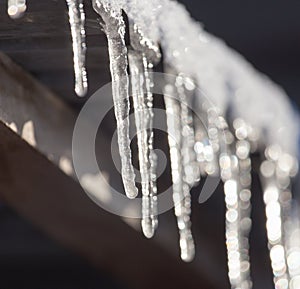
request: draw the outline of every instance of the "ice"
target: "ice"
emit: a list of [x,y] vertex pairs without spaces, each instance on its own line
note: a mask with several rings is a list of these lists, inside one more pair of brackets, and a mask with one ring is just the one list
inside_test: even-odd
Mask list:
[[133,51],[129,51],[129,63],[131,78],[131,82],[134,108],[135,120],[137,131],[137,137],[139,157],[139,164],[141,177],[142,191],[142,228],[145,236],[149,238],[153,237],[156,226],[156,212],[153,212],[154,206],[153,208],[154,189],[156,192],[155,178],[153,181],[153,171],[155,172],[155,166],[153,170],[153,162],[151,162],[153,151],[153,133],[150,129],[150,134],[148,133],[149,125],[151,128],[153,114],[148,108],[148,96],[146,90],[146,81],[143,57],[142,55]]
[[181,258],[185,261],[191,261],[194,257],[195,252],[194,243],[191,231],[191,222],[190,218],[191,208],[191,201],[190,188],[188,184],[184,179],[184,168],[182,158],[182,153],[181,148],[183,140],[181,125],[181,119],[178,117],[181,113],[180,103],[173,97],[176,96],[175,87],[170,84],[165,86],[165,95],[164,97],[166,109],[167,121],[168,137],[170,150],[171,170],[173,186],[173,198],[175,209],[175,216],[176,214],[180,238]]
[[75,79],[75,91],[78,96],[82,97],[86,95],[88,88],[87,74],[85,65],[86,61],[86,44],[85,40],[86,36],[85,29],[85,16],[84,9],[83,0],[66,0],[68,6],[69,16],[69,20],[71,31],[73,46],[73,56]]
[[[280,150],[278,160],[272,160],[276,168],[275,186],[283,194],[297,170],[297,160],[299,131],[299,123],[285,92],[265,76],[258,72],[240,55],[232,50],[221,40],[206,32],[200,23],[195,22],[183,6],[175,1],[165,0],[112,0],[93,0],[94,6],[105,22],[105,29],[109,42],[112,78],[116,80],[127,74],[127,52],[124,41],[125,26],[121,14],[122,9],[128,17],[131,46],[133,50],[129,54],[135,110],[135,120],[138,133],[139,160],[142,179],[142,216],[142,227],[146,236],[151,237],[157,224],[156,214],[157,199],[155,181],[155,155],[153,151],[152,113],[151,74],[148,70],[161,59],[160,48],[163,54],[165,71],[173,71],[177,76],[175,86],[167,85],[164,98],[166,107],[168,136],[170,152],[173,187],[173,197],[180,238],[181,258],[186,261],[192,260],[195,248],[192,236],[190,215],[191,205],[190,189],[199,178],[200,174],[214,176],[220,175],[224,183],[226,209],[226,232],[228,255],[229,278],[233,288],[253,288],[250,276],[249,233],[251,226],[251,164],[250,153],[265,147],[279,146]],[[118,124],[128,115],[128,80],[114,87],[115,108]],[[132,181],[134,177],[131,167],[131,153],[127,135],[129,123],[125,124],[122,131],[118,130],[120,151],[127,155],[122,161],[124,169],[123,175],[125,188],[127,177]],[[286,263],[285,256],[281,254],[284,244],[283,240],[273,243],[272,239],[278,232],[267,223],[271,259],[280,256],[280,262]],[[275,286],[283,286],[288,276],[274,271]],[[285,217],[280,215],[270,221],[284,226]],[[268,177],[262,175],[262,182],[267,184],[266,190],[273,186]],[[187,79],[192,80],[194,87],[191,92],[184,86]],[[200,115],[201,119],[195,118],[188,107],[192,104],[196,114]],[[121,95],[125,101],[125,107],[118,106]],[[230,132],[232,122],[235,136]],[[172,99],[172,95],[176,95],[178,100]],[[266,202],[266,213],[270,210]],[[279,209],[283,206],[278,200]]]
[[[200,24],[194,21],[184,7],[175,1],[165,0],[153,0],[129,1],[121,0],[117,3],[127,14],[130,21],[135,23],[144,34],[154,42],[159,41],[164,55],[164,61],[176,70],[196,80],[202,93],[224,114],[231,105],[235,116],[246,120],[251,126],[256,127],[268,132],[264,141],[268,144],[277,142],[288,152],[294,155],[297,151],[297,141],[299,133],[299,123],[295,115],[285,92],[261,74],[255,71],[253,67],[240,55],[232,50],[221,40],[206,32]],[[275,109],[269,112],[270,118],[276,119],[276,123],[268,121],[263,117],[270,102]],[[247,91],[242,97],[239,92],[243,90]],[[230,86],[230,93],[227,92]]]
[[104,22],[104,26],[103,28],[107,36],[110,62],[110,68],[112,80],[112,86],[114,103],[114,107],[117,124],[118,142],[122,168],[122,177],[126,195],[130,198],[134,198],[138,195],[138,191],[135,185],[135,175],[132,163],[129,133],[129,111],[130,107],[129,98],[129,85],[127,69],[128,68],[127,49],[125,42],[125,24],[122,17],[121,11],[116,9],[110,9],[111,5],[105,1],[93,0],[93,6],[95,10],[102,18]]

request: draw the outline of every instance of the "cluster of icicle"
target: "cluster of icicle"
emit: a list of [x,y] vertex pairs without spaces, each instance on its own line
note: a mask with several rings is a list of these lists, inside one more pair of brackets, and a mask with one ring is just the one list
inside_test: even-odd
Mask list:
[[[204,176],[220,176],[223,181],[226,207],[226,240],[229,278],[232,288],[246,289],[253,288],[250,276],[249,235],[251,228],[251,153],[260,151],[262,160],[260,171],[267,221],[266,227],[275,288],[300,288],[300,230],[298,218],[291,214],[292,201],[291,180],[297,173],[298,165],[297,157],[298,145],[298,120],[283,90],[259,73],[238,54],[231,50],[220,40],[205,32],[200,24],[193,21],[183,6],[172,0],[93,0],[93,8],[102,18],[102,28],[107,35],[119,147],[122,167],[122,175],[126,196],[134,199],[138,194],[131,158],[129,131],[129,90],[132,90],[135,121],[137,133],[142,190],[142,228],[146,237],[152,237],[158,224],[157,214],[156,161],[153,145],[153,119],[152,68],[161,60],[160,47],[163,53],[165,71],[176,76],[176,85],[166,85],[164,98],[166,110],[173,184],[173,196],[180,237],[181,258],[186,261],[191,261],[195,253],[190,220],[191,202],[190,189]],[[85,66],[85,38],[83,0],[67,0],[74,54],[75,92],[82,97],[87,91],[87,76]],[[130,49],[126,47],[123,11],[127,14],[130,36]],[[194,117],[189,106],[192,102],[201,119]],[[128,65],[131,73],[131,83],[128,77]],[[176,95],[179,101],[167,96]],[[9,3],[26,2],[9,0]]]

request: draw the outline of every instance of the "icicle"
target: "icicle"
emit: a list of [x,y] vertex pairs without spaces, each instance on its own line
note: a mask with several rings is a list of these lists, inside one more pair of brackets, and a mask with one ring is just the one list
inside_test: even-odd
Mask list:
[[289,188],[291,180],[289,179],[296,173],[297,169],[296,161],[289,155],[283,152],[279,145],[273,145],[268,147],[265,152],[266,160],[262,162],[260,169],[262,183],[264,190],[264,198],[267,221],[266,227],[272,267],[274,278],[274,283],[276,288],[288,288],[290,281],[289,273],[287,269],[287,256],[286,247],[287,236],[285,236],[285,227],[290,217],[291,197],[291,193]]
[[226,209],[225,219],[226,221],[225,231],[227,249],[228,269],[228,274],[232,289],[242,288],[241,264],[241,247],[240,224],[241,219],[240,210],[239,192],[240,188],[239,175],[239,161],[236,155],[232,152],[235,150],[231,147],[236,143],[227,143],[224,135],[229,132],[227,125],[220,116],[217,120],[217,125],[219,136],[220,154],[219,158],[220,172],[221,177],[224,183],[224,189]]
[[[152,91],[153,81],[151,73],[154,63],[158,63],[161,57],[159,47],[157,43],[153,43],[150,39],[146,38],[140,30],[137,25],[129,21],[130,43],[136,52],[132,58],[140,57],[140,60],[132,59],[132,62],[137,62],[142,64],[139,68],[139,75],[143,74],[144,82],[144,88],[145,92],[143,97],[144,101],[143,105],[145,114],[144,117],[147,121],[145,129],[146,129],[148,151],[147,160],[149,163],[148,173],[149,177],[149,189],[143,193],[144,198],[142,211],[146,213],[149,209],[149,216],[152,218],[148,222],[142,221],[142,225],[144,233],[147,237],[152,237],[154,231],[158,224],[157,215],[157,192],[156,179],[157,157],[154,151],[153,144],[154,140],[153,125],[153,120],[154,116],[153,111],[153,96]],[[148,233],[150,228],[152,233]]]
[[127,50],[124,37],[125,35],[125,24],[120,10],[112,10],[109,3],[98,0],[93,0],[93,5],[94,9],[102,18],[104,22],[104,30],[107,36],[110,61],[110,65],[115,113],[117,122],[118,141],[121,160],[123,182],[126,194],[130,198],[136,198],[138,191],[135,185],[135,175],[131,160],[131,154],[129,132],[129,110],[130,102],[129,104],[128,78],[127,69],[128,65],[127,58]]
[[239,168],[239,186],[240,186],[238,195],[239,211],[240,216],[239,220],[240,260],[241,267],[240,270],[240,284],[238,284],[238,288],[248,289],[252,288],[252,281],[250,275],[250,267],[249,244],[249,233],[251,229],[252,222],[251,217],[251,160],[250,155],[251,145],[248,139],[248,135],[253,131],[240,119],[238,119],[233,122],[236,138],[238,139],[235,145],[235,153],[238,158]]
[[148,123],[148,146],[149,150],[150,170],[150,194],[151,212],[152,220],[156,229],[158,225],[158,220],[157,216],[158,212],[157,193],[157,187],[156,183],[157,177],[156,173],[157,165],[157,156],[154,151],[154,143],[153,120],[154,116],[153,109],[153,95],[152,91],[153,81],[151,73],[152,73],[153,64],[148,62],[146,56],[143,56],[144,74],[145,80],[146,98],[146,102],[149,122]]
[[[152,116],[147,107],[147,97],[145,89],[146,82],[144,71],[144,67],[143,56],[134,51],[129,51],[129,63],[131,78],[133,100],[135,120],[137,129],[137,135],[139,158],[139,164],[141,177],[142,191],[142,227],[144,234],[147,238],[151,238],[154,234],[156,223],[156,212],[153,212],[153,184],[152,173],[151,158],[154,156],[151,156],[153,145],[152,147],[153,136],[148,134],[149,122],[152,122]],[[150,146],[148,145],[150,140]]]
[[16,19],[21,17],[25,12],[27,8],[26,4],[26,0],[8,0],[8,11],[7,9],[8,14],[12,19]]
[[191,188],[199,179],[199,169],[196,162],[196,156],[194,148],[195,146],[195,134],[193,120],[193,116],[190,108],[192,100],[194,85],[191,79],[187,78],[182,75],[178,75],[176,79],[176,86],[181,108],[181,113],[180,115],[182,128],[182,147],[181,152],[184,171],[184,180]]
[[180,109],[180,105],[177,100],[173,98],[176,92],[173,86],[169,84],[165,88],[165,94],[164,98],[165,102],[167,119],[168,139],[170,148],[171,167],[173,184],[173,199],[175,207],[175,213],[177,220],[180,237],[181,258],[185,261],[191,261],[194,257],[195,252],[194,243],[191,231],[191,223],[190,219],[191,207],[191,198],[189,185],[184,180],[184,171],[181,152],[182,139],[181,128],[181,121],[178,116],[181,114]]
[[238,193],[240,189],[239,178],[238,180],[239,172],[239,165],[237,157],[234,155],[229,154],[225,154],[221,156],[220,161],[221,170],[222,174],[227,176],[223,178],[224,182],[224,188],[226,208],[226,241],[227,247],[228,269],[228,274],[232,289],[245,288],[241,286],[243,281],[241,271],[242,271],[241,256],[241,247],[240,224],[241,219],[240,210],[240,205]]
[[226,239],[228,263],[228,274],[232,289],[250,289],[252,286],[249,269],[250,268],[248,236],[251,225],[250,212],[250,198],[251,194],[249,188],[251,181],[251,164],[249,155],[250,151],[250,145],[246,146],[246,140],[236,142],[224,118],[220,116],[216,110],[212,108],[208,112],[208,121],[209,125],[208,134],[211,144],[212,142],[214,153],[214,158],[219,160],[219,169],[220,175],[224,183],[224,189],[226,209]]
[[88,87],[86,67],[85,68],[86,56],[86,44],[85,39],[86,35],[85,30],[85,16],[84,9],[83,0],[65,0],[68,6],[69,16],[69,21],[70,25],[73,44],[73,56],[75,79],[75,91],[77,95],[81,97],[86,95]]
[[281,216],[281,211],[279,201],[279,192],[277,187],[274,182],[268,180],[265,184],[264,195],[264,199],[266,207],[267,223],[267,229],[268,243],[270,252],[270,256],[273,273],[274,283],[277,288],[288,288],[288,275],[286,269],[286,261],[285,252],[282,233],[282,228],[283,226]]

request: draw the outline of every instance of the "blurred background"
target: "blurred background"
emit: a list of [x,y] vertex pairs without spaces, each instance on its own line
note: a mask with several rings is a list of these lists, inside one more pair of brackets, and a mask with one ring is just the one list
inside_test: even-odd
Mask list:
[[[234,0],[226,1],[182,0],[193,17],[204,24],[206,30],[225,40],[228,45],[239,52],[259,70],[284,87],[297,110],[300,104],[300,16],[300,2],[296,0],[264,0],[246,1]],[[127,284],[118,279],[105,269],[100,270],[69,248],[54,240],[8,205],[2,200],[0,210],[0,287],[4,289],[78,289],[104,288],[109,289],[124,288],[130,289]],[[0,0],[0,49],[36,78],[53,91],[75,110],[79,110],[85,99],[78,99],[73,92],[72,50],[65,1],[37,0],[28,1],[28,13],[24,19],[13,21],[6,14],[6,1]],[[224,233],[224,207],[221,187],[206,204],[198,205],[197,201],[197,187],[194,191],[193,225],[197,245],[197,258],[193,267],[219,288],[229,288],[226,272],[226,257]],[[254,281],[254,289],[273,289],[269,257],[267,252],[264,210],[260,192],[260,185],[254,172],[253,179],[253,215],[254,223],[250,239],[251,245],[252,273]],[[96,16],[87,2],[87,17],[88,69],[90,81],[90,94],[109,80],[108,62],[105,38],[98,28]],[[174,219],[171,212],[162,215],[162,222],[174,227],[174,232],[168,238],[177,238]],[[202,284],[195,284],[195,288],[209,288]],[[295,194],[300,193],[296,179]],[[157,235],[165,233],[160,228]],[[178,256],[175,262],[181,263]],[[116,256],[113,262],[119,262]]]

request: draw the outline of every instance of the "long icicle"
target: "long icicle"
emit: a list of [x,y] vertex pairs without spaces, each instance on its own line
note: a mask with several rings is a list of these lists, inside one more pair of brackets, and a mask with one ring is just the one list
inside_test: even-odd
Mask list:
[[106,2],[103,3],[99,0],[93,0],[93,5],[94,9],[102,18],[104,22],[104,28],[108,41],[108,46],[110,62],[110,68],[112,80],[112,85],[114,104],[115,113],[117,124],[118,139],[122,170],[121,169],[123,182],[126,194],[130,198],[134,198],[138,195],[138,191],[135,185],[135,175],[132,163],[129,133],[129,110],[130,106],[129,99],[129,88],[127,68],[128,67],[127,54],[127,48],[125,42],[125,24],[120,10],[116,11],[111,9],[110,5]]
[[250,274],[250,265],[249,242],[249,235],[251,228],[252,224],[251,215],[251,181],[252,183],[251,171],[252,167],[250,154],[251,148],[251,144],[249,140],[252,129],[247,126],[245,122],[240,119],[236,119],[233,123],[234,128],[236,137],[239,140],[236,142],[235,149],[236,155],[239,160],[239,180],[240,188],[238,196],[239,206],[240,219],[239,230],[240,246],[241,276],[241,281],[240,288],[247,289],[252,289],[252,282]]
[[292,195],[290,187],[291,185],[291,179],[297,172],[297,160],[290,155],[282,151],[281,147],[277,145],[271,145],[266,148],[265,153],[266,160],[263,161],[260,168],[261,181],[264,188],[264,198],[267,221],[266,225],[269,249],[275,287],[278,288],[287,288],[291,282],[291,271],[288,262],[289,253],[288,248],[288,236],[286,236],[288,224],[291,217]]
[[226,123],[222,117],[218,117],[216,121],[219,132],[220,149],[219,164],[221,177],[224,183],[224,188],[226,211],[225,218],[226,222],[225,231],[227,251],[228,271],[228,275],[231,286],[232,289],[244,288],[243,285],[241,257],[241,243],[242,243],[240,230],[241,212],[241,205],[239,197],[239,191],[241,190],[241,186],[239,176],[240,172],[239,169],[239,161],[235,153],[235,148],[233,147],[234,141],[227,142],[226,135],[230,132]]
[[[240,188],[238,196],[239,200],[240,218],[239,230],[240,242],[240,258],[241,266],[240,270],[241,278],[241,288],[248,289],[252,289],[252,281],[250,275],[250,265],[249,242],[249,235],[251,228],[252,224],[251,215],[251,159],[248,151],[241,159],[239,154],[236,155],[239,157],[239,165],[240,177],[239,175]],[[245,143],[240,145],[249,147],[249,142],[245,141]]]
[[228,274],[232,289],[240,289],[238,288],[248,289],[252,288],[252,282],[250,276],[249,242],[248,238],[251,227],[250,211],[251,207],[250,199],[251,195],[250,187],[251,183],[251,163],[249,155],[250,153],[250,143],[246,140],[247,134],[240,135],[241,128],[245,131],[247,127],[241,127],[240,122],[235,131],[238,141],[236,141],[229,129],[228,125],[223,117],[219,116],[215,121],[216,125],[218,129],[220,150],[219,162],[221,179],[224,181],[224,189],[226,209],[226,237],[228,268]]
[[191,231],[191,222],[190,218],[191,208],[191,198],[189,185],[184,180],[184,170],[182,162],[181,147],[182,142],[181,123],[179,116],[180,114],[180,105],[176,99],[174,99],[174,94],[176,94],[176,90],[171,84],[167,84],[165,88],[165,95],[164,97],[166,109],[167,120],[168,138],[170,149],[171,169],[173,185],[173,198],[175,209],[175,216],[176,214],[180,238],[181,259],[187,262],[191,261],[194,257],[195,251],[195,247]]
[[276,181],[276,165],[274,161],[269,159],[262,162],[260,169],[261,176],[261,180],[263,187],[263,196],[265,204],[265,210],[267,222],[266,225],[268,242],[269,252],[270,256],[273,275],[274,284],[276,288],[288,288],[289,279],[289,275],[287,270],[285,246],[284,245],[283,223],[282,208],[280,202],[281,195],[281,191]]
[[153,237],[156,225],[153,219],[152,205],[151,184],[151,175],[150,152],[149,142],[147,128],[148,130],[148,124],[151,118],[148,110],[146,104],[145,80],[143,60],[143,56],[134,51],[129,51],[128,58],[129,56],[129,62],[134,110],[135,120],[137,131],[137,136],[140,172],[141,176],[142,194],[142,222],[141,222],[144,235],[148,238]]
[[86,95],[88,88],[87,74],[85,65],[86,61],[86,44],[85,40],[86,36],[85,29],[85,16],[84,9],[83,0],[65,0],[68,6],[69,20],[71,31],[73,46],[73,56],[75,79],[75,91],[78,96],[82,97]]
[[143,61],[145,82],[146,100],[148,127],[147,133],[149,154],[150,166],[150,208],[151,212],[150,212],[153,224],[156,229],[158,225],[158,214],[157,191],[157,187],[156,183],[157,177],[156,171],[157,167],[157,156],[154,150],[154,140],[153,121],[154,117],[153,108],[153,92],[152,94],[153,79],[152,75],[153,63],[148,61],[147,57],[143,54]]
[[[153,83],[153,77],[152,73],[154,64],[158,63],[161,58],[159,47],[157,43],[152,43],[152,41],[144,36],[136,24],[129,20],[130,43],[136,53],[142,57],[142,66],[140,74],[143,74],[144,82],[144,94],[145,118],[147,121],[147,130],[146,130],[148,146],[148,159],[150,166],[148,171],[149,175],[149,196],[143,197],[148,200],[145,204],[147,211],[148,201],[149,201],[149,214],[151,217],[151,225],[155,231],[158,224],[158,219],[157,214],[158,210],[157,197],[156,173],[157,165],[157,157],[154,151],[154,142],[153,121],[154,117],[153,108],[153,95],[152,91]],[[144,230],[144,226],[150,227],[142,222],[143,232]]]
[[222,173],[225,173],[225,169],[230,172],[230,176],[227,178],[223,178],[224,182],[224,187],[226,210],[226,241],[227,247],[228,269],[228,274],[232,289],[243,288],[241,285],[242,281],[241,270],[241,239],[239,227],[241,218],[240,213],[240,204],[238,194],[240,188],[238,180],[238,161],[235,155],[224,155],[222,160],[223,166]]

